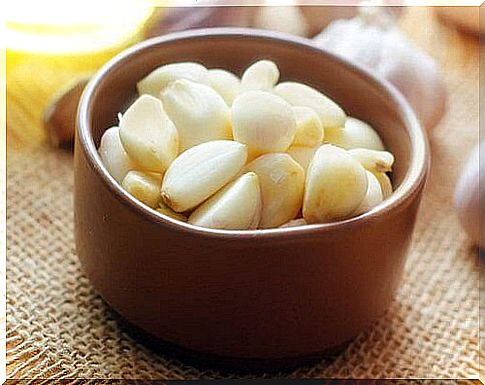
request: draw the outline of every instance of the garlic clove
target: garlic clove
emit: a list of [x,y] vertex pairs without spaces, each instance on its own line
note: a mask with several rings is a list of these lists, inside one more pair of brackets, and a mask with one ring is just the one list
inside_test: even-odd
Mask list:
[[316,152],[307,171],[303,209],[303,217],[309,223],[327,222],[349,217],[359,206],[367,193],[368,181],[365,169],[343,149],[327,144],[321,146]]
[[105,131],[101,139],[98,151],[104,165],[111,176],[119,183],[120,183],[128,172],[136,167],[136,165],[126,152],[121,142],[119,135],[119,127],[114,126]]
[[365,169],[374,172],[388,172],[392,171],[392,166],[394,162],[394,156],[390,152],[386,151],[380,151],[372,150],[361,148],[357,148],[348,150],[348,153],[355,159],[360,162]]
[[293,106],[302,106],[311,108],[317,113],[324,128],[342,127],[344,125],[346,116],[344,111],[339,105],[319,91],[305,84],[294,82],[284,82],[279,84],[274,88],[274,92]]
[[280,75],[278,67],[274,62],[267,60],[261,60],[254,63],[245,70],[242,76],[240,90],[241,93],[249,91],[261,90],[262,91],[271,91],[278,81]]
[[366,172],[368,183],[367,191],[365,196],[359,207],[355,210],[354,215],[359,215],[368,211],[383,201],[384,198],[380,184],[376,177],[371,172],[366,170]]
[[287,152],[303,169],[306,172],[311,161],[315,153],[319,146],[311,147],[291,145],[287,151]]
[[483,178],[485,167],[485,159],[482,152],[485,151],[485,142],[481,142],[471,153],[461,173],[456,186],[454,200],[454,204],[460,221],[464,229],[473,241],[482,249],[485,245],[485,238],[484,227],[480,223],[485,217],[485,191]]
[[248,146],[250,157],[253,158],[261,154],[272,152],[283,152],[287,150],[294,138],[296,130],[296,122],[293,110],[289,104],[280,97],[264,91],[248,91],[238,96],[235,100],[231,108],[234,139]]
[[177,130],[163,109],[160,100],[148,95],[142,95],[135,101],[121,117],[119,133],[122,144],[129,156],[145,170],[154,172],[163,173],[177,156],[179,144],[179,140]]
[[362,148],[381,151],[385,149],[382,141],[376,131],[368,124],[356,118],[349,117],[346,121],[344,127],[341,128],[329,129],[325,131],[325,142],[326,142],[336,145],[345,149]]
[[247,158],[247,149],[245,145],[234,141],[219,140],[203,143],[193,147],[179,155],[170,166],[165,175],[162,185],[161,192],[164,203],[176,212],[183,212],[194,208],[218,191],[234,177],[235,177],[244,165]]
[[295,0],[287,1],[283,6],[279,0],[266,0],[262,6],[257,7],[254,27],[257,28],[270,30],[287,33],[299,36],[307,36],[309,27],[304,15]]
[[122,187],[128,192],[140,201],[150,207],[153,208],[157,207],[161,199],[160,190],[162,179],[162,175],[153,173],[146,173],[138,171],[129,171],[122,181]]
[[187,222],[187,218],[184,214],[175,212],[169,207],[164,204],[163,201],[159,201],[159,205],[156,211],[167,216],[172,218],[183,222]]
[[255,173],[250,172],[241,176],[236,180],[219,191],[200,206],[190,215],[188,222],[194,225],[217,229],[239,230],[256,229],[259,223],[261,216],[261,192],[258,177]]
[[173,81],[161,94],[161,98],[165,110],[170,118],[174,123],[178,130],[180,143],[180,151],[184,151],[196,145],[206,142],[215,140],[232,139],[230,115],[230,111],[223,98],[209,86],[193,82],[185,79]]
[[239,93],[240,85],[240,80],[237,76],[230,72],[222,69],[212,69],[208,71],[209,77],[209,84],[224,100],[228,106],[231,106],[234,100]]
[[277,227],[296,217],[300,211],[303,197],[304,183],[304,171],[288,154],[282,153],[271,153],[260,156],[245,166],[243,172],[253,172],[257,174],[259,178],[261,189],[263,206],[259,228],[270,228]]
[[297,227],[307,225],[307,222],[302,218],[297,218],[299,219],[294,219],[278,227],[280,228],[284,228]]
[[181,62],[179,63],[173,63],[164,65],[156,69],[140,81],[138,82],[137,87],[139,94],[148,94],[155,97],[159,97],[161,91],[170,83],[179,79],[185,79],[204,84],[208,84],[208,71],[204,66],[198,63],[188,62]]
[[296,131],[293,143],[292,144],[294,145],[312,147],[322,144],[324,136],[324,131],[323,126],[317,113],[312,108],[298,106],[293,108],[296,120]]
[[386,173],[382,172],[372,172],[380,184],[382,193],[383,194],[383,198],[386,199],[390,196],[391,196],[393,192],[393,188],[392,183],[389,177]]

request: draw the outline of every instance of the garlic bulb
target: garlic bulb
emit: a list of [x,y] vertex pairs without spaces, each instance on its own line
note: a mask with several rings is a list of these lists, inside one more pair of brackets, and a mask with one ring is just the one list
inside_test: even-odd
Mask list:
[[[468,234],[477,245],[482,248],[485,246],[483,232],[480,228],[480,219],[485,217],[485,189],[483,185],[480,188],[480,180],[482,177],[480,170],[485,170],[485,158],[480,159],[480,152],[485,151],[485,142],[483,142],[475,148],[468,160],[458,181],[455,192],[455,207],[462,225]],[[482,202],[480,205],[480,199]]]
[[314,38],[316,44],[359,65],[388,80],[401,91],[415,111],[423,126],[429,129],[438,123],[444,112],[446,100],[446,91],[440,75],[438,66],[432,58],[409,41],[394,23],[393,17],[380,7],[360,7],[358,16],[352,19],[334,21],[324,30]]

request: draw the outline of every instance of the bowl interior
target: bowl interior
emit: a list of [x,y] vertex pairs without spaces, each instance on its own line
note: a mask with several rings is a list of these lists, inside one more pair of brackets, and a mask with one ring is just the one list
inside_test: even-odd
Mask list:
[[234,32],[208,34],[201,31],[190,34],[184,33],[172,38],[160,38],[148,41],[124,53],[101,71],[96,80],[97,84],[90,97],[87,111],[88,127],[96,148],[104,131],[118,122],[117,113],[123,112],[136,97],[136,83],[154,69],[164,64],[185,61],[193,61],[201,63],[210,68],[224,68],[240,75],[245,68],[253,62],[263,58],[273,60],[279,67],[282,81],[290,80],[303,82],[318,89],[339,103],[348,115],[356,117],[372,124],[381,136],[386,146],[396,157],[393,175],[393,184],[396,189],[405,178],[409,169],[412,150],[412,135],[406,122],[406,112],[378,81],[353,66],[319,49],[313,47],[302,39],[290,38],[281,38],[280,34],[264,33]]

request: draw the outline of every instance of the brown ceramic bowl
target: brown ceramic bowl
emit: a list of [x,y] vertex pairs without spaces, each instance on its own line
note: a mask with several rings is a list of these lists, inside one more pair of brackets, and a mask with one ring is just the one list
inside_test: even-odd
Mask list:
[[[166,341],[200,353],[242,359],[282,359],[315,355],[347,341],[368,327],[385,312],[400,281],[428,168],[428,149],[422,129],[409,106],[393,88],[353,65],[313,46],[310,41],[286,35],[247,29],[223,29],[185,31],[148,40],[125,51],[104,66],[88,85],[80,103],[75,151],[75,222],[76,248],[84,270],[96,289],[117,312],[157,341]],[[393,180],[396,190],[390,198],[371,211],[357,217],[339,222],[294,228],[244,231],[228,231],[200,228],[173,220],[146,207],[126,193],[105,170],[96,150],[105,129],[117,123],[117,113],[123,110],[136,98],[136,82],[161,64],[182,61],[198,61],[209,67],[222,67],[239,73],[258,58],[268,58],[278,63],[283,80],[303,81],[323,91],[337,101],[350,114],[372,123],[396,158]]]

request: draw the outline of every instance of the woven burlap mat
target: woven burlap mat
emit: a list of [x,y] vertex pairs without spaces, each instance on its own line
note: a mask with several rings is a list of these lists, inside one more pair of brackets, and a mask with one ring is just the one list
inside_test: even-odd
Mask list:
[[[55,70],[32,61],[15,60],[9,66],[7,97],[8,150],[7,199],[7,378],[114,378],[181,379],[237,377],[230,374],[196,368],[163,354],[155,353],[122,329],[104,302],[93,290],[80,268],[73,245],[73,171],[71,154],[44,146],[40,118],[43,107],[57,85],[73,75],[60,64]],[[428,50],[442,63],[449,92],[449,104],[446,116],[430,137],[432,153],[432,171],[422,204],[412,247],[401,286],[388,313],[369,330],[361,334],[342,352],[315,365],[300,368],[284,375],[293,378],[323,377],[398,378],[477,378],[479,371],[479,325],[478,254],[459,226],[452,207],[452,191],[461,166],[478,137],[478,42],[472,38],[465,37],[436,23],[427,10],[418,10],[403,20],[403,26],[419,44]]]

